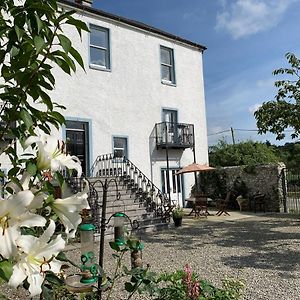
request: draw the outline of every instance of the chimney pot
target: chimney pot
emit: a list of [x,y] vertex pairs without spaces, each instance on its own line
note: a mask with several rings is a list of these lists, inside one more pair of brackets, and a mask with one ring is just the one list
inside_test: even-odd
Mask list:
[[75,0],[75,4],[76,3],[87,6],[91,7],[93,2],[93,0]]

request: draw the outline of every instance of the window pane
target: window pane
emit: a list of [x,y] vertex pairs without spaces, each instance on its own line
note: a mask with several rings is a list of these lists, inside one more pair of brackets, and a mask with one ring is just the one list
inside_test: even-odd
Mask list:
[[90,30],[91,30],[90,35],[90,41],[91,45],[99,46],[107,49],[108,47],[107,36],[107,32],[106,30],[102,30],[98,29],[92,27]]
[[126,139],[124,138],[114,138],[114,148],[125,148],[126,144]]
[[170,50],[163,48],[161,48],[161,62],[169,65],[172,65],[171,52]]
[[90,50],[90,63],[93,64],[107,67],[106,55],[106,51],[104,50],[91,47]]
[[78,129],[85,130],[85,129],[87,125],[87,123],[83,122],[74,121],[66,120],[66,125],[67,129]]
[[114,150],[114,157],[122,157],[126,156],[123,150]]
[[161,67],[162,79],[164,80],[171,81],[171,68],[163,65]]

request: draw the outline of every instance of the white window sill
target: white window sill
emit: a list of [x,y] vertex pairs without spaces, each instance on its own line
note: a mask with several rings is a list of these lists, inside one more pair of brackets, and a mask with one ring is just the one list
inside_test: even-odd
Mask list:
[[111,72],[111,69],[109,68],[107,68],[103,66],[96,65],[90,64],[89,67],[91,69],[98,70],[100,71]]
[[162,84],[174,87],[176,87],[176,83],[171,82],[169,81],[161,80],[161,82]]

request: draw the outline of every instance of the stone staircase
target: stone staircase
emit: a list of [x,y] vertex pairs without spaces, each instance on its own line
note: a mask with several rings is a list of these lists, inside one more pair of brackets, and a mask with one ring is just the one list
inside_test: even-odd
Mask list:
[[[92,221],[96,228],[96,233],[100,232],[101,219],[102,213],[103,197],[106,197],[106,222],[110,219],[113,214],[117,212],[123,212],[129,217],[130,221],[127,221],[127,228],[131,230],[130,222],[136,227],[135,234],[140,235],[146,232],[157,231],[169,227],[170,217],[169,209],[170,207],[170,202],[167,196],[144,174],[131,161],[124,157],[120,158],[116,158],[111,154],[97,156],[91,171],[92,177],[86,178],[89,183],[90,190],[88,199],[91,209]],[[82,190],[83,179],[73,178],[69,178],[68,182],[74,193]],[[113,231],[113,217],[107,225],[106,235],[112,235]]]
[[127,183],[119,177],[94,177],[88,178],[90,185],[90,190],[92,190],[92,196],[89,197],[89,201],[92,211],[93,222],[96,226],[98,234],[100,231],[100,225],[102,212],[103,196],[103,185],[106,179],[108,183],[106,209],[106,222],[111,218],[111,219],[107,225],[106,235],[112,236],[113,232],[113,226],[114,222],[111,216],[117,212],[123,212],[128,216],[131,222],[135,227],[138,223],[138,228],[131,229],[130,221],[126,220],[126,226],[130,232],[132,230],[138,235],[147,232],[155,231],[168,228],[169,224],[169,219],[164,216],[161,209],[154,209],[155,205],[153,201],[153,209],[149,209],[149,205],[147,199],[150,201],[148,196],[145,193],[143,198]]

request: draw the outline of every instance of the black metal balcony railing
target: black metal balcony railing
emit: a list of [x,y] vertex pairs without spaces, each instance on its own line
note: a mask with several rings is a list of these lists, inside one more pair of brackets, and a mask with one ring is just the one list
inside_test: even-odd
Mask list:
[[159,148],[166,148],[166,147],[175,149],[186,148],[192,148],[194,145],[194,124],[177,123],[165,122],[155,123],[155,132],[156,146],[159,150]]

